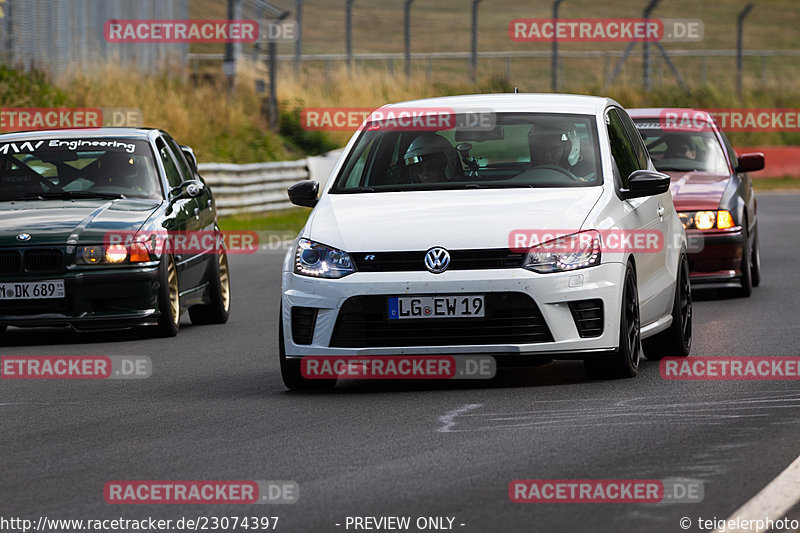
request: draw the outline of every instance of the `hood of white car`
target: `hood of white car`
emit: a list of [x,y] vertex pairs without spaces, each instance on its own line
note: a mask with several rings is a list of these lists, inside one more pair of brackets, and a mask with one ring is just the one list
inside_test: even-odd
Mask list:
[[594,187],[486,189],[340,194],[327,194],[322,197],[304,231],[305,237],[349,252],[423,250],[436,246],[452,249],[509,248],[509,235],[516,230],[556,231],[565,234],[579,230],[590,211],[602,194],[602,186]]

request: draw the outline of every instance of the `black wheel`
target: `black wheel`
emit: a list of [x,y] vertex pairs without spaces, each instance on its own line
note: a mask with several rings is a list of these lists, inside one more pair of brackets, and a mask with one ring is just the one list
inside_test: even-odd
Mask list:
[[171,254],[166,254],[159,267],[158,305],[159,305],[160,315],[157,326],[154,327],[152,333],[160,337],[173,337],[177,335],[179,329],[180,319],[180,300],[177,269],[174,258]]
[[209,285],[209,302],[206,304],[189,307],[189,315],[192,323],[196,325],[217,324],[225,324],[229,317],[231,296],[230,291],[230,280],[228,260],[225,251],[221,250],[213,264],[213,269]]
[[283,381],[286,387],[291,390],[329,390],[335,387],[337,380],[313,379],[307,379],[302,376],[301,369],[301,361],[298,359],[287,359],[285,351],[282,306],[279,315],[279,353],[281,373]]
[[741,297],[747,297],[751,296],[753,287],[751,263],[752,253],[752,245],[748,230],[748,221],[746,215],[743,222],[743,235],[742,254],[741,267],[740,265],[741,274],[740,278],[741,282],[741,287],[734,290],[734,294]]
[[619,346],[611,355],[586,358],[584,362],[585,371],[591,379],[626,378],[635,377],[637,374],[642,350],[641,345],[640,316],[636,276],[632,266],[628,263],[623,284],[622,303],[620,314]]
[[752,287],[757,287],[760,285],[761,277],[761,271],[760,248],[757,228],[753,237],[753,241],[751,253],[751,273]]
[[653,336],[643,341],[645,357],[650,360],[659,360],[666,356],[687,357],[690,351],[692,339],[692,300],[688,261],[687,256],[682,253],[676,281],[676,288],[672,313],[672,324],[668,329]]

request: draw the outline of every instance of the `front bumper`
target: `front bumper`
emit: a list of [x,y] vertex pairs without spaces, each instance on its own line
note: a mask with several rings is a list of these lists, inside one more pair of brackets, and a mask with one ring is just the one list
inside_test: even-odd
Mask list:
[[687,235],[690,241],[702,242],[702,249],[695,252],[690,251],[688,256],[690,268],[690,280],[694,286],[710,288],[736,287],[740,284],[742,253],[744,241],[744,235],[741,228],[734,228],[733,231],[710,231],[688,230]]
[[114,328],[156,324],[159,316],[157,301],[158,279],[158,265],[134,267],[102,268],[95,270],[84,269],[57,274],[50,274],[2,277],[3,282],[25,281],[29,282],[59,279],[64,280],[66,297],[62,299],[30,300],[0,300],[0,325],[24,327],[53,326],[71,326],[80,330]]
[[[438,275],[425,272],[401,272],[355,273],[337,280],[316,279],[283,271],[282,316],[286,356],[291,358],[315,355],[353,356],[358,355],[489,354],[550,356],[554,358],[572,358],[582,356],[589,352],[606,352],[617,348],[619,337],[620,288],[624,279],[625,265],[618,263],[606,263],[598,266],[565,273],[539,274],[522,269],[448,271]],[[339,313],[347,299],[358,296],[386,296],[484,294],[488,293],[524,293],[535,302],[552,336],[552,341],[523,344],[512,343],[427,345],[349,348],[332,347],[332,340]],[[603,334],[595,337],[581,337],[568,302],[592,299],[603,300]],[[295,344],[292,333],[292,309],[296,306],[317,309],[312,338],[310,344]],[[477,328],[481,327],[480,319],[473,319]]]

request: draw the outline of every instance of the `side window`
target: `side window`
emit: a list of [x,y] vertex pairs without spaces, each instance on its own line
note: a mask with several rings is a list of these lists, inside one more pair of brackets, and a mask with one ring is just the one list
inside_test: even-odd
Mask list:
[[340,176],[341,187],[355,187],[369,185],[362,182],[364,175],[364,171],[369,157],[375,144],[375,136],[362,150],[360,154],[355,158],[350,160],[348,167],[344,171],[344,180],[342,181]]
[[606,121],[613,160],[623,188],[629,188],[628,177],[632,172],[639,169],[638,162],[635,151],[626,133],[624,126],[615,110],[611,108],[606,111]]
[[188,179],[194,179],[195,177],[180,147],[175,140],[168,135],[164,135],[164,138],[172,151],[182,174]]
[[633,145],[640,170],[646,170],[648,167],[648,153],[643,143],[643,139],[627,113],[621,110],[615,110],[623,124]]
[[158,139],[156,143],[158,152],[165,169],[167,180],[171,188],[179,186],[183,180],[179,170],[174,161],[169,149],[162,139]]
[[724,145],[729,158],[731,163],[732,168],[735,170],[738,165],[738,157],[727,136],[724,132],[720,131],[720,135],[723,140]]

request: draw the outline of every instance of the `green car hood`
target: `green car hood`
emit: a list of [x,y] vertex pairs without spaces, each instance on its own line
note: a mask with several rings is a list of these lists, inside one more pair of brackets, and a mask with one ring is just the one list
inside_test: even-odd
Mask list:
[[[102,243],[106,234],[111,231],[122,232],[136,232],[160,205],[159,201],[132,199],[107,200],[101,199],[81,200],[45,200],[0,202],[0,246],[37,245],[66,244],[71,237],[81,244]],[[16,236],[24,233],[30,234],[31,238],[23,243]]]

